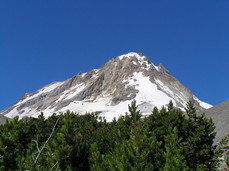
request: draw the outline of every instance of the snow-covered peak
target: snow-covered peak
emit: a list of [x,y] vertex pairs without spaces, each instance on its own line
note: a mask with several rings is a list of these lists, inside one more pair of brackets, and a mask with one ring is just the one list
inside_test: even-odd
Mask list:
[[24,117],[27,116],[36,117],[43,111],[46,117],[50,116],[54,113],[65,112],[66,110],[70,110],[82,114],[89,112],[94,112],[103,116],[110,120],[128,111],[128,104],[130,104],[133,99],[137,100],[139,108],[144,115],[151,112],[154,106],[160,107],[168,104],[171,99],[176,107],[183,109],[188,101],[194,101],[199,111],[210,107],[209,105],[194,97],[190,90],[185,87],[173,77],[169,73],[162,65],[156,66],[146,57],[140,53],[130,52],[111,60],[105,64],[102,68],[79,74],[62,82],[57,82],[44,87],[33,93],[27,94],[12,106],[0,112],[2,114],[12,118],[16,116]]
[[138,54],[140,53],[133,52],[129,52],[129,53],[119,56],[119,59],[122,60],[123,58],[127,58],[131,59],[135,57],[135,59],[136,57],[139,61],[145,59],[143,58],[147,58],[145,56]]
[[121,60],[125,58],[127,58],[133,61],[143,63],[144,62],[151,63],[146,56],[145,57],[142,53],[130,52],[129,53],[119,56],[118,58]]
[[141,53],[131,52],[128,53],[123,55],[122,55],[118,57],[119,60],[128,59],[135,65],[141,66],[140,67],[148,70],[152,67],[158,70],[159,71],[157,66],[156,66],[151,62],[150,62],[148,58]]

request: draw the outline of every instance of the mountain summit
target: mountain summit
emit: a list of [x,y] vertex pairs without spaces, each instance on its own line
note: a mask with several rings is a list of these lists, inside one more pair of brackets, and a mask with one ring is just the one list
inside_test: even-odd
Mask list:
[[18,115],[21,117],[27,116],[36,117],[42,112],[48,117],[54,113],[65,112],[66,110],[70,110],[82,114],[89,112],[96,112],[101,116],[105,116],[108,121],[125,113],[128,109],[128,106],[134,98],[136,100],[140,110],[144,114],[150,114],[154,106],[161,107],[168,104],[171,99],[176,107],[184,109],[188,101],[192,101],[198,110],[203,110],[211,107],[212,106],[201,101],[191,93],[189,89],[184,86],[172,76],[169,73],[162,65],[156,66],[146,57],[143,54],[131,52],[117,57],[107,62],[102,68],[92,70],[86,73],[81,73],[63,82],[55,82],[42,88],[35,92],[26,94],[12,106],[0,112],[3,115],[12,118]]

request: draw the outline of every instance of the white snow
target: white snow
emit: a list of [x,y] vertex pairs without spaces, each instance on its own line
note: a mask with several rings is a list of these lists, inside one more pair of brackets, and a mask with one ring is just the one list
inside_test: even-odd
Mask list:
[[127,58],[131,59],[131,58],[135,56],[137,59],[137,60],[141,61],[143,57],[142,57],[137,53],[133,52],[129,52],[129,53],[119,56],[120,61],[121,60],[126,57]]
[[208,109],[212,107],[213,106],[200,100],[195,96],[193,96],[194,100],[199,101],[197,102],[201,105],[200,106],[206,109]]
[[[165,93],[167,93],[173,97],[180,102],[184,106],[186,105],[185,101],[179,101],[179,100],[183,98],[176,97],[174,93],[164,84],[160,80],[156,80],[156,84],[152,83],[149,79],[150,78],[145,76],[140,72],[135,72],[132,76],[122,82],[128,82],[126,87],[130,86],[134,86],[139,91],[136,96],[135,99],[140,107],[143,103],[151,104],[148,106],[152,108],[148,108],[142,113],[144,116],[150,114],[153,109],[153,105],[160,108],[164,105],[168,104],[171,99],[176,106],[176,104],[174,100]],[[99,116],[105,117],[108,122],[112,121],[114,118],[118,118],[128,112],[128,105],[133,101],[131,100],[124,101],[115,106],[111,106],[112,96],[108,95],[101,94],[96,100],[92,101],[85,100],[83,101],[73,101],[67,106],[54,113],[60,114],[58,113],[62,112],[66,112],[68,110],[81,114],[96,112],[100,111]],[[83,83],[64,93],[62,99],[69,99],[73,97],[78,93],[86,87]],[[35,109],[25,108],[23,114],[20,115],[20,118],[27,116],[32,116],[29,114],[33,113],[32,117],[37,117],[42,112]],[[198,101],[202,107],[207,109],[211,107],[211,105],[201,101],[196,97],[194,95],[194,99]],[[54,108],[48,108],[43,111],[46,117],[51,116],[54,112]],[[11,112],[5,116],[12,118],[16,116],[18,112],[15,107]],[[158,86],[165,91],[165,92],[158,89]],[[180,97],[185,95],[180,94]],[[75,91],[70,94],[73,90]]]
[[[88,112],[94,112],[101,111],[100,116],[105,117],[107,121],[111,121],[115,117],[117,118],[122,115],[125,115],[126,112],[128,112],[128,105],[133,101],[131,100],[124,101],[114,106],[111,105],[112,96],[108,95],[101,94],[96,100],[92,101],[73,101],[67,106],[54,113],[65,112],[68,110],[81,114],[84,114]],[[135,72],[133,76],[122,82],[130,82],[125,86],[133,86],[139,91],[135,98],[139,106],[146,103],[149,108],[144,109],[143,115],[150,114],[154,106],[161,107],[164,105],[168,104],[171,99],[175,104],[174,100],[161,90],[158,90],[158,85],[151,82],[148,77],[144,76],[140,71],[139,73]],[[84,89],[86,85],[80,84],[72,89],[65,92],[63,94],[58,101],[68,99],[73,97],[79,93],[80,91]],[[22,117],[27,115],[27,113],[34,113],[33,117],[37,117],[40,113],[33,109],[29,112],[26,108],[26,111],[20,116]],[[48,108],[43,111],[46,117],[51,116],[53,113],[55,108]]]
[[75,96],[79,93],[85,88],[86,88],[87,85],[83,83],[79,84],[74,87],[72,87],[69,89],[64,91],[57,101],[55,102],[58,103],[60,101],[69,99]]
[[[19,119],[21,119],[26,116],[31,117],[36,117],[39,115],[33,115],[36,114],[36,111],[33,109],[27,107],[22,109],[24,110],[22,111],[25,111],[21,114],[20,115],[18,111],[17,110],[17,105],[15,108],[6,115],[5,116],[9,118],[14,118],[15,116],[19,116]],[[33,114],[32,116],[31,114],[32,112]]]
[[[140,56],[138,53],[132,52],[131,52],[120,56],[119,55],[119,59],[122,60],[123,58],[127,58],[132,59],[134,57],[135,57],[141,66],[141,67],[147,69],[145,70],[149,70],[153,64],[154,67],[156,67],[153,63],[148,63],[146,59],[148,59],[144,56]],[[138,64],[134,61],[132,61],[134,65],[136,65]],[[159,70],[157,68],[155,69]]]
[[[118,118],[119,116],[124,115],[127,111],[128,113],[128,106],[132,101],[133,100],[129,100],[119,103],[118,105],[112,106],[111,105],[111,101],[112,97],[108,95],[109,96],[101,94],[102,95],[95,100],[93,102],[84,100],[85,101],[75,101],[71,103],[57,112],[64,112],[68,110],[73,111],[80,114],[84,114],[88,112],[94,112],[101,111],[100,116],[105,117],[107,121],[111,121],[114,117]],[[157,85],[152,83],[149,79],[150,78],[146,77],[141,73],[139,73],[135,72],[132,77],[131,77],[124,81],[122,82],[128,82],[130,83],[125,86],[135,86],[135,89],[139,90],[139,92],[136,97],[135,100],[136,100],[138,105],[139,105],[146,102],[150,104],[153,106],[161,107],[164,105],[168,104],[169,101],[174,99],[171,98],[163,92],[159,90],[158,91]],[[145,114],[150,114],[153,109],[154,108],[150,108],[149,110],[148,108],[148,113],[142,113]]]
[[17,109],[15,108],[12,110],[6,115],[5,116],[9,118],[13,118],[19,115]]
[[49,85],[45,87],[40,90],[39,89],[39,94],[45,93],[53,90],[59,86],[60,86],[65,82],[56,82],[54,83]]
[[33,95],[24,99],[25,100],[20,101],[16,104],[14,105],[14,109],[7,114],[6,116],[10,118],[12,118],[16,116],[19,116],[20,119],[25,116],[39,117],[37,116],[42,112],[49,113],[47,112],[52,113],[53,111],[53,109],[49,110],[51,109],[47,109],[44,111],[38,111],[37,113],[36,109],[30,108],[27,107],[23,109],[24,111],[23,113],[19,115],[19,112],[17,111],[17,107],[29,100],[37,97],[43,93],[49,92],[62,85],[65,82],[57,82],[50,84],[40,89]]
[[83,101],[75,101],[71,103],[67,106],[58,111],[59,112],[66,112],[67,110],[74,111],[77,113],[82,114],[84,114],[88,112],[94,112],[101,111],[100,116],[105,117],[107,121],[113,121],[111,120],[115,117],[117,118],[122,114],[124,115],[128,110],[128,103],[129,105],[131,101],[127,101],[120,103],[119,104],[115,106],[111,106],[110,104],[111,100],[111,97],[106,97],[104,98],[100,98],[93,102]]
[[146,62],[142,63],[146,65],[146,70],[148,70],[148,72],[152,64],[150,64]]
[[82,83],[78,85],[77,85],[74,90],[75,91],[70,91],[70,92],[66,98],[65,99],[65,100],[70,99],[75,96],[83,90],[86,86],[86,85]]
[[[129,83],[129,85],[134,86],[139,92],[136,97],[135,99],[138,103],[147,102],[148,102],[155,106],[160,107],[166,104],[171,100],[174,100],[171,98],[163,92],[159,90],[158,91],[157,85],[152,83],[149,79],[149,77],[145,77],[140,71],[139,73],[135,72],[132,78],[128,79]],[[135,79],[136,81],[133,80]]]
[[134,65],[136,65],[138,64],[134,61],[132,61]]
[[53,90],[59,86],[60,86],[65,82],[56,82],[54,83],[53,83],[40,89],[33,95],[24,99],[24,100],[18,102],[17,105],[19,105],[25,102],[38,96],[43,93],[45,93]]
[[83,77],[88,73],[81,73],[81,77]]
[[[185,101],[184,99],[186,99],[186,98],[179,90],[178,93],[174,94],[176,93],[174,92],[170,89],[169,88],[169,87],[164,84],[164,83],[159,80],[155,80],[157,84],[158,84],[161,89],[162,89],[172,97],[176,100],[181,103],[184,108],[186,107],[186,102],[187,104],[188,100]],[[175,102],[174,101],[174,106],[177,106]]]
[[[135,72],[132,76],[123,81],[123,83],[129,83],[125,85],[125,89],[130,85],[139,91],[136,95],[135,99],[137,103],[145,111],[141,114],[145,115],[150,114],[154,106],[160,108],[164,105],[168,104],[171,99],[176,107],[177,105],[175,100],[180,103],[185,107],[188,100],[187,100],[186,96],[175,87],[175,92],[170,89],[171,86],[168,86],[160,80],[155,80],[155,83],[152,83],[148,77],[144,76],[142,72]],[[93,98],[81,101],[73,101],[67,106],[54,113],[64,112],[68,110],[81,114],[84,114],[88,112],[100,112],[100,116],[106,117],[107,121],[111,121],[114,117],[118,118],[120,115],[124,115],[128,110],[128,105],[133,101],[131,100],[123,101],[118,104],[114,106],[111,105],[112,99],[111,95],[102,94],[94,100]],[[65,82],[56,82],[42,88],[36,92],[32,95],[20,101],[14,105],[14,109],[5,116],[12,118],[18,115],[17,107],[23,103],[40,95],[43,93],[49,92],[62,85]],[[139,65],[143,68],[148,70],[153,67],[157,70],[160,71],[159,67],[147,61],[145,56],[140,56],[139,54],[132,52],[119,56],[119,59],[127,58],[131,59],[135,57],[136,59],[132,60],[134,65]],[[64,91],[57,101],[54,102],[58,103],[60,101],[71,99],[87,87],[86,83],[81,83],[70,89]],[[22,109],[25,111],[20,115],[20,119],[25,116],[29,116],[36,117],[41,113],[39,112],[44,112],[45,117],[51,116],[54,112],[55,108],[48,108],[43,111],[39,111],[35,108],[27,108]],[[206,109],[207,109],[213,106],[201,101],[196,97],[194,95],[194,99],[198,101],[201,106]],[[98,77],[99,71],[98,69],[94,69],[95,73],[90,79],[95,79]],[[82,73],[81,76],[83,77],[88,73]]]
[[154,65],[154,66],[156,69],[156,70],[160,72],[159,67]]

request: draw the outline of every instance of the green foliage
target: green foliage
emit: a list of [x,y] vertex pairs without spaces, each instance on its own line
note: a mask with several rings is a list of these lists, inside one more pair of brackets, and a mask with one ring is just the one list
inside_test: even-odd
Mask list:
[[182,150],[180,145],[181,139],[179,139],[178,135],[178,131],[176,127],[175,128],[170,130],[171,133],[165,136],[165,165],[163,169],[165,171],[178,171],[176,170],[183,171],[188,170],[188,168],[186,164],[185,158],[182,154]]
[[[136,105],[136,101],[135,100],[131,102],[131,105],[128,105],[128,110],[129,108],[130,117],[129,117],[132,122],[135,122],[140,120],[141,116],[142,116],[140,111],[138,110],[138,106]],[[129,115],[125,116],[128,117]]]
[[227,166],[228,168],[229,166],[229,154],[227,154],[226,162]]
[[220,142],[220,143],[218,147],[218,151],[219,151],[224,155],[226,164],[227,164],[228,169],[229,167],[229,135],[225,136]]
[[157,141],[155,136],[147,137],[143,132],[144,128],[142,127],[142,123],[139,117],[137,121],[136,119],[132,118],[135,124],[130,134],[129,139],[125,139],[118,143],[116,145],[113,152],[102,154],[101,153],[96,143],[92,144],[91,149],[91,157],[90,157],[92,165],[91,166],[91,170],[147,170],[154,170],[159,168],[162,164],[160,158],[162,159],[163,151],[160,147],[161,143]]
[[186,157],[186,160],[192,161],[187,165],[191,168],[197,169],[197,166],[203,165],[200,167],[202,167],[206,170],[210,170],[215,169],[216,163],[218,161],[215,161],[217,156],[216,156],[215,152],[216,146],[213,146],[213,141],[216,134],[214,131],[215,127],[213,122],[212,119],[205,118],[205,117],[204,113],[199,116],[195,113],[195,108],[194,108],[192,103],[188,103],[186,111],[188,116],[188,130],[185,143],[184,148],[184,153]]
[[0,170],[162,170],[166,171],[187,170],[216,170],[217,163],[215,147],[213,145],[213,140],[215,136],[214,127],[212,120],[205,118],[204,115],[197,116],[193,103],[188,103],[186,113],[174,108],[171,101],[166,109],[164,106],[161,110],[154,108],[151,115],[143,119],[141,113],[137,107],[135,100],[129,106],[129,113],[109,123],[103,118],[100,118],[94,114],[79,115],[69,111],[60,115],[53,115],[45,120],[43,113],[36,119],[30,118],[19,120],[17,117],[12,121],[0,126]]

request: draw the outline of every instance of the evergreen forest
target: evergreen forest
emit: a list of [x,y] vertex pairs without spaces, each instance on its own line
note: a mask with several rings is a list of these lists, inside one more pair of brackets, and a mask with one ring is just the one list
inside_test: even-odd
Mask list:
[[218,158],[220,153],[212,143],[216,134],[214,131],[214,124],[211,119],[206,118],[204,115],[197,115],[193,103],[189,102],[185,112],[173,107],[173,103],[171,101],[168,106],[160,109],[154,108],[151,115],[143,117],[137,106],[136,101],[133,101],[129,106],[129,112],[119,118],[109,122],[93,113],[81,115],[69,111],[59,115],[53,114],[50,118],[45,118],[42,112],[38,118],[26,118],[20,119],[16,117],[11,121],[7,121],[5,124],[0,126],[0,171],[15,170],[47,171],[50,170],[80,170],[85,171],[89,170],[102,171],[138,171],[142,170],[151,171],[155,170],[162,171],[204,171],[217,170],[218,164]]

